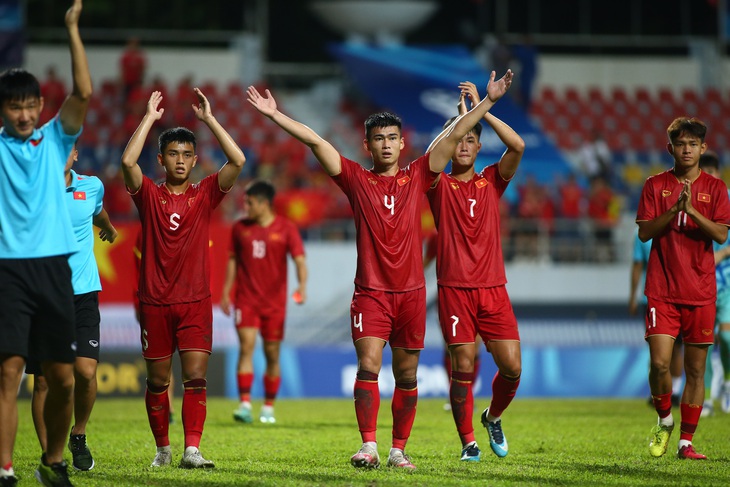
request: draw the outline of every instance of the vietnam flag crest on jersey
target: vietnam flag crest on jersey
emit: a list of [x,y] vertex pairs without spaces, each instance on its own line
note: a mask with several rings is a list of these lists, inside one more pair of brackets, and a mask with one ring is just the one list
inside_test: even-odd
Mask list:
[[410,181],[410,177],[406,175],[406,176],[403,177],[398,179],[397,182],[399,186],[402,186],[406,184]]
[[482,188],[488,185],[488,181],[486,179],[482,178],[475,182],[475,186],[478,188]]
[[80,191],[75,191],[73,194],[73,199],[76,200],[86,200],[86,192]]
[[709,194],[703,193],[698,193],[698,201],[703,202],[707,202],[708,204],[711,200],[711,198]]

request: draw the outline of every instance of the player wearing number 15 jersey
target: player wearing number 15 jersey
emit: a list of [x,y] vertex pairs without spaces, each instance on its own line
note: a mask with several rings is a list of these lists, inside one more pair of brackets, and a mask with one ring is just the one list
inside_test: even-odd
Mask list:
[[200,454],[199,447],[206,415],[207,366],[212,347],[212,310],[210,286],[209,241],[209,226],[211,214],[234,184],[246,160],[241,150],[212,114],[208,101],[200,90],[195,88],[199,104],[192,106],[197,119],[204,123],[216,138],[228,160],[219,171],[194,184],[189,181],[190,174],[197,161],[195,136],[190,130],[180,127],[167,130],[160,135],[158,161],[166,173],[165,182],[157,185],[144,175],[137,162],[150,129],[162,116],[164,109],[159,108],[162,98],[160,92],[153,92],[148,102],[146,113],[122,155],[122,167],[126,185],[139,212],[142,228],[141,260],[139,289],[141,340],[147,372],[146,407],[157,450],[152,466],[159,467],[171,464],[169,432],[169,401],[167,391],[170,379],[172,355],[179,350],[184,388],[182,410],[185,452],[179,465],[184,468],[209,468],[215,465]]
[[[500,235],[499,200],[517,169],[524,151],[524,142],[517,132],[488,112],[483,117],[507,148],[499,162],[477,173],[474,166],[481,144],[479,140],[483,128],[479,122],[462,138],[452,154],[452,173],[440,175],[434,187],[427,194],[437,229],[437,266],[439,318],[443,336],[451,354],[451,373],[450,394],[451,408],[462,445],[461,461],[479,461],[481,453],[477,444],[472,423],[474,402],[471,388],[475,378],[476,337],[480,335],[498,368],[492,382],[492,402],[482,415],[482,422],[488,433],[492,450],[500,457],[507,456],[508,446],[501,427],[501,415],[513,399],[519,384],[521,369],[520,345],[517,324],[505,286],[506,280]],[[465,82],[461,84],[460,112],[466,112],[466,97],[474,105],[479,103],[479,95],[473,83]],[[444,125],[449,128],[453,119]]]
[[389,342],[391,346],[395,384],[392,402],[393,438],[388,460],[388,466],[411,470],[415,468],[404,451],[415,418],[417,399],[417,366],[425,335],[425,281],[423,276],[421,250],[420,201],[437,176],[445,167],[458,142],[505,92],[511,83],[512,74],[509,70],[502,79],[495,81],[495,72],[491,73],[488,89],[489,97],[455,123],[451,131],[440,135],[429,153],[401,169],[398,162],[404,144],[400,118],[390,113],[373,114],[366,120],[363,146],[372,156],[373,167],[369,170],[341,156],[335,148],[308,127],[277,111],[276,103],[268,89],[264,98],[253,86],[248,89],[249,101],[256,109],[306,145],[310,147],[320,164],[347,196],[354,214],[358,256],[354,295],[350,310],[352,335],[358,359],[358,369],[354,389],[355,410],[363,445],[350,459],[354,467],[374,468],[379,466],[376,438],[377,419],[380,402],[378,383],[384,345]]
[[730,203],[725,182],[700,170],[699,159],[707,148],[705,138],[707,127],[699,119],[682,117],[674,120],[667,129],[668,140],[667,149],[674,159],[674,167],[670,170],[648,178],[643,186],[636,219],[639,229],[639,237],[642,241],[653,240],[647,267],[645,290],[647,301],[645,338],[649,346],[650,358],[649,384],[655,409],[658,415],[658,424],[653,428],[649,451],[652,456],[659,457],[665,454],[674,425],[671,409],[672,384],[669,368],[674,339],[681,333],[685,348],[684,361],[686,382],[680,403],[681,429],[678,451],[679,459],[703,459],[707,457],[695,451],[692,442],[703,407],[705,366],[708,347],[713,343],[716,293],[713,241],[723,243],[727,238],[730,221]]

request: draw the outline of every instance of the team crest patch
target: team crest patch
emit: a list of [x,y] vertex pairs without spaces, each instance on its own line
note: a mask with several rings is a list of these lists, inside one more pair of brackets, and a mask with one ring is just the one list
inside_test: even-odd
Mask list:
[[482,178],[475,182],[475,186],[478,188],[482,188],[488,185],[488,181],[486,179]]
[[707,202],[708,204],[711,200],[711,198],[709,194],[703,193],[698,193],[698,201],[703,202]]
[[402,186],[406,184],[410,181],[410,177],[409,176],[405,176],[403,177],[398,179],[397,182],[399,186]]
[[73,191],[73,199],[76,200],[86,200],[86,192],[79,191],[75,191],[74,193]]
[[672,193],[672,191],[670,190],[665,190],[667,189],[663,190],[662,191],[662,197],[667,197],[671,195]]
[[273,241],[278,241],[282,240],[282,236],[280,234],[276,233],[272,233],[270,237],[270,240]]

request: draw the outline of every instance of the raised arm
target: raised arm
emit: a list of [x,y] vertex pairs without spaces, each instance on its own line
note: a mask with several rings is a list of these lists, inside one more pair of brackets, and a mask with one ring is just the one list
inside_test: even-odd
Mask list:
[[147,110],[142,120],[129,141],[121,158],[122,167],[125,183],[130,192],[134,194],[140,189],[143,179],[143,174],[141,169],[138,164],[138,160],[150,130],[155,121],[159,120],[164,112],[163,108],[158,108],[162,100],[161,92],[155,91],[151,95],[147,105]]
[[448,132],[444,135],[440,134],[436,143],[432,144],[431,153],[429,161],[431,170],[435,172],[441,172],[446,166],[459,142],[481,119],[487,112],[507,91],[511,85],[513,77],[512,71],[508,69],[506,74],[500,79],[495,81],[496,73],[492,70],[487,88],[487,96],[464,115],[460,115],[454,123],[448,128]]
[[[508,180],[514,176],[518,167],[525,149],[525,145],[524,141],[512,128],[489,112],[486,112],[483,118],[491,127],[502,142],[507,147],[499,162],[499,169],[500,175],[503,179]],[[476,86],[470,82],[464,82],[459,85],[461,90],[460,105],[467,105],[462,100],[468,98],[473,106],[479,103],[480,99]]]
[[212,114],[209,102],[199,88],[194,88],[200,104],[192,106],[196,116],[200,120],[207,126],[216,138],[226,157],[227,161],[219,171],[218,178],[219,187],[223,191],[227,192],[233,187],[243,167],[246,160],[243,152],[227,131],[222,127]]
[[66,12],[65,21],[69,37],[69,43],[72,66],[73,86],[71,94],[65,99],[59,111],[59,117],[64,133],[71,135],[78,133],[84,122],[88,106],[92,93],[92,84],[85,50],[79,33],[78,22],[82,9],[82,0],[75,0],[73,4]]
[[107,241],[112,244],[118,236],[118,232],[112,224],[110,220],[109,216],[106,210],[102,208],[102,211],[98,214],[93,217],[93,224],[100,229],[99,238],[103,241]]
[[258,111],[270,119],[291,135],[309,147],[325,171],[331,176],[338,175],[341,171],[340,153],[328,142],[307,126],[286,116],[277,109],[277,104],[268,88],[265,92],[266,97],[263,97],[254,87],[250,86],[247,91],[248,96],[248,100]]

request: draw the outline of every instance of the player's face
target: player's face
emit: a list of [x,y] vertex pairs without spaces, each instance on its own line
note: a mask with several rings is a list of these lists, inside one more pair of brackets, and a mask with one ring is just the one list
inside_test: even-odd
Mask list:
[[682,133],[671,143],[666,146],[668,150],[675,160],[675,165],[684,168],[690,168],[698,165],[700,156],[705,152],[707,145],[697,137],[686,133]]
[[158,162],[162,165],[166,172],[168,179],[176,181],[184,181],[188,179],[191,171],[197,161],[197,156],[191,142],[177,142],[173,141],[166,146],[163,153],[158,155]]
[[398,127],[393,126],[389,127],[376,127],[371,130],[370,137],[362,142],[366,150],[372,154],[373,162],[377,165],[388,165],[397,164],[400,153],[404,146],[404,140]]
[[24,140],[31,136],[38,122],[43,105],[43,98],[33,97],[27,97],[24,99],[6,100],[2,105],[1,113],[3,125],[8,133],[12,136]]
[[267,204],[264,199],[261,199],[254,196],[245,195],[244,200],[245,207],[248,217],[253,220],[259,220],[263,215],[265,211]]
[[479,151],[481,147],[481,144],[477,138],[476,134],[472,131],[464,136],[458,144],[452,156],[452,163],[459,166],[466,168],[473,166],[477,157]]

